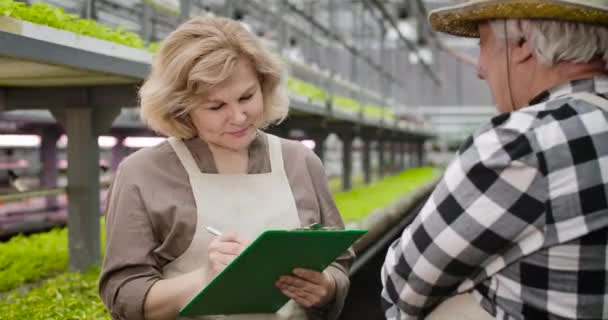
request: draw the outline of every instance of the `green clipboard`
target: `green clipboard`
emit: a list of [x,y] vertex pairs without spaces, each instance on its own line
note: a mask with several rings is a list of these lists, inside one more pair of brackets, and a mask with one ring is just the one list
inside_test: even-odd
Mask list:
[[206,315],[273,313],[282,307],[289,299],[275,286],[275,282],[281,275],[290,274],[293,269],[297,267],[312,269],[320,271],[324,269],[346,250],[354,241],[367,232],[366,230],[267,230],[257,238],[217,276],[179,311],[179,315],[186,317]]

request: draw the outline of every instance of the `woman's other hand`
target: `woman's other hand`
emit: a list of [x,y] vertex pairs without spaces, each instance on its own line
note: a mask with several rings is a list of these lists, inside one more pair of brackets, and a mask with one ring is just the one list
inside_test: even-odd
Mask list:
[[229,232],[221,235],[212,240],[208,247],[208,265],[207,274],[211,279],[221,272],[229,264],[246,248],[246,242],[235,233],[233,232]]
[[320,272],[308,269],[295,268],[292,275],[286,275],[282,276],[277,280],[276,285],[285,295],[300,305],[307,308],[316,307],[321,307],[327,304],[334,299],[336,288],[336,284],[334,278],[328,273],[324,271]]

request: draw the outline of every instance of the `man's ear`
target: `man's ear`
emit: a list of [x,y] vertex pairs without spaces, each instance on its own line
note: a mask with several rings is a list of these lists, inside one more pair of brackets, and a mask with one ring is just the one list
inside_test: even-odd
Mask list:
[[529,43],[526,39],[522,38],[511,47],[512,53],[511,53],[513,61],[518,64],[524,63],[533,58],[533,52],[529,45]]

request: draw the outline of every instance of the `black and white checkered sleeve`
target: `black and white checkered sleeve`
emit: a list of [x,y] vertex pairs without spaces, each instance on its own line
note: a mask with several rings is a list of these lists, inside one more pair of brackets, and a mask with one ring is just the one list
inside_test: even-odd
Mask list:
[[521,248],[532,234],[536,235],[544,223],[540,217],[544,211],[544,198],[546,194],[546,183],[538,168],[536,155],[534,151],[535,140],[525,133],[535,119],[532,115],[520,113],[498,115],[466,142],[446,171],[442,179],[419,214],[396,242],[389,248],[381,275],[383,284],[382,303],[387,319],[420,319],[430,312],[443,300],[452,295],[472,288],[477,279],[483,278],[489,268],[499,268],[505,252]]

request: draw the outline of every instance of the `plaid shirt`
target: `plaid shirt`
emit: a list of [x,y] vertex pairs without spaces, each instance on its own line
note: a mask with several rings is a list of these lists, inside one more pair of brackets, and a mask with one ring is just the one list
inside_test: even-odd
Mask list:
[[387,319],[421,319],[447,298],[456,294],[471,291],[483,308],[498,319],[593,319],[608,318],[608,102],[608,76],[599,76],[592,79],[573,81],[541,94],[531,102],[530,106],[514,112],[497,115],[475,133],[462,147],[420,213],[388,251],[382,271],[382,303]]

